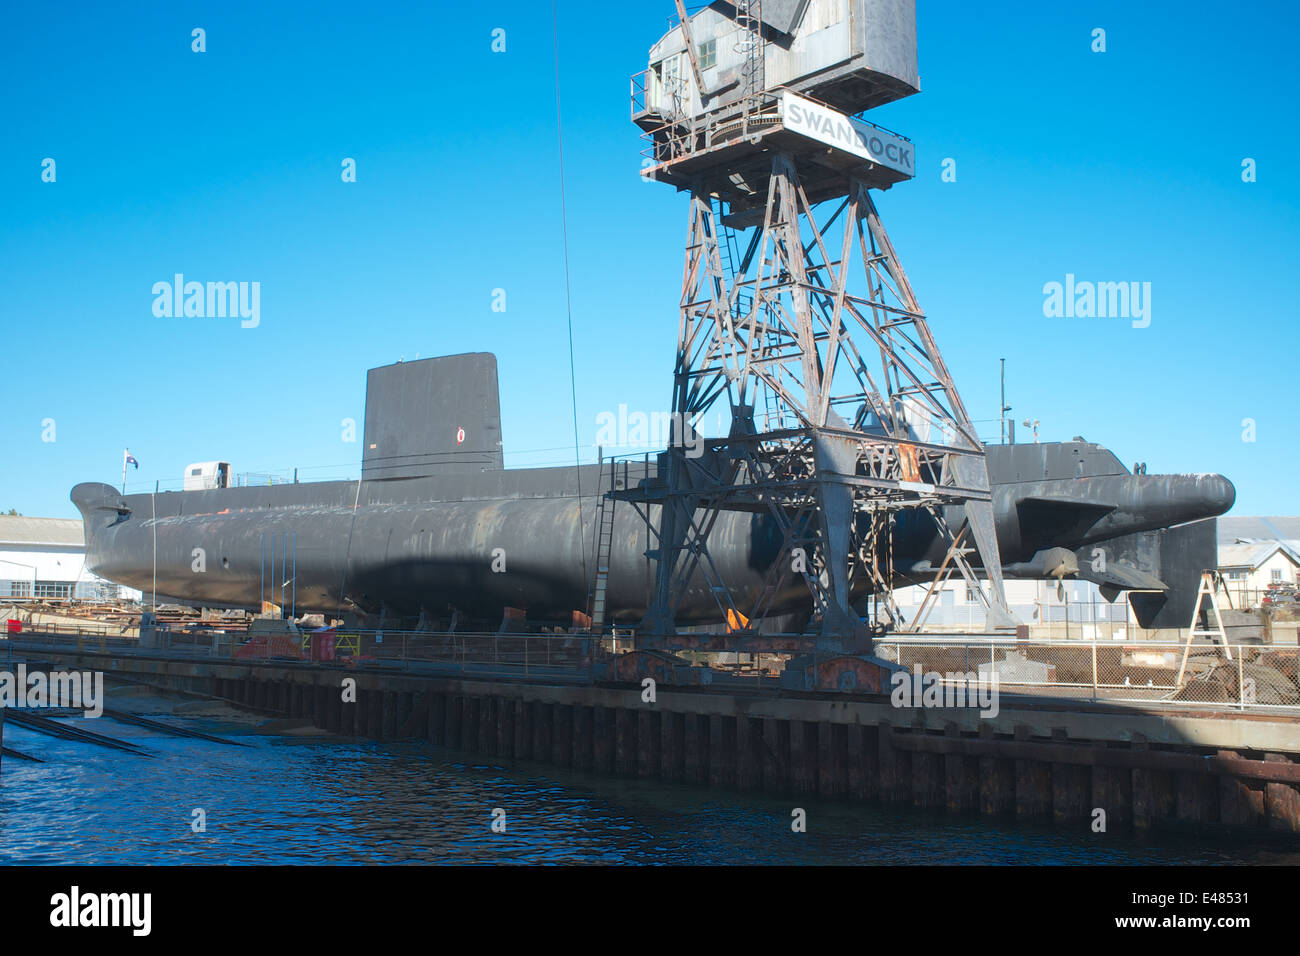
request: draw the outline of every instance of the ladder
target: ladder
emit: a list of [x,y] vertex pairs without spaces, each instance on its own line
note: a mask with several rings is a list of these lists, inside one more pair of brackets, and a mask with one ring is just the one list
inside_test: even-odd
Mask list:
[[604,624],[606,608],[607,590],[614,523],[615,500],[612,496],[614,485],[615,464],[611,460],[610,469],[610,491],[599,498],[597,521],[597,538],[595,580],[593,591],[591,610],[591,625],[594,630],[599,630]]
[[[741,256],[736,241],[736,232],[723,221],[723,199],[714,199],[713,220],[717,234],[715,238],[718,246],[723,273],[723,292],[730,292],[740,277]],[[735,290],[736,302],[732,314],[733,320],[737,320],[747,315],[753,300],[753,293],[749,290]]]
[[[745,263],[736,241],[736,232],[723,222],[723,200],[715,199],[713,218],[718,233],[716,237],[724,280],[723,291],[734,296],[734,304],[729,305],[729,318],[732,323],[740,323],[748,317],[754,302],[754,291],[737,287],[742,277],[742,267]],[[769,431],[785,427],[785,409],[777,398],[775,411],[773,407],[774,399],[771,388],[760,386],[763,392],[764,404],[763,431]],[[780,336],[769,328],[763,335],[763,356],[769,356],[776,353],[781,345]]]
[[[785,404],[772,388],[764,385],[762,389],[764,397],[764,431],[772,431],[797,426],[797,419],[792,423],[787,421],[787,409]],[[774,356],[782,347],[781,336],[769,328],[764,337],[764,356]]]
[[[1181,689],[1191,645],[1196,637],[1208,637],[1217,638],[1223,648],[1226,659],[1232,662],[1232,654],[1228,643],[1221,610],[1218,600],[1218,593],[1221,588],[1229,610],[1232,608],[1231,596],[1220,572],[1215,569],[1202,572],[1196,603],[1191,619],[1175,686]],[[1207,597],[1209,602],[1206,612],[1207,629],[1199,628],[1201,612]],[[1210,627],[1210,610],[1214,615],[1214,626]]]
[[764,90],[764,64],[765,52],[762,35],[761,0],[735,0],[736,15],[735,20],[740,36],[734,50],[744,58],[741,72],[744,79],[744,88],[741,94],[745,97],[744,109],[747,114],[755,109],[758,95]]

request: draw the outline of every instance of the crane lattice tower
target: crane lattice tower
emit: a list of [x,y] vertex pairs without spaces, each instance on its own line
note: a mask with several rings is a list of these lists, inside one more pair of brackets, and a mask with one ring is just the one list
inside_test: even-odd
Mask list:
[[[674,610],[692,579],[702,574],[732,630],[757,631],[779,593],[801,577],[813,598],[824,646],[863,649],[874,632],[898,626],[890,539],[898,511],[922,507],[932,513],[950,545],[937,577],[958,571],[985,601],[992,625],[1008,622],[982,445],[871,196],[915,175],[915,151],[909,140],[853,115],[918,91],[913,0],[744,0],[715,3],[689,17],[678,0],[678,22],[651,50],[650,68],[633,79],[633,117],[647,141],[643,176],[674,185],[690,197],[672,400],[673,421],[693,423],[725,405],[731,426],[723,438],[676,434],[658,480],[626,495],[659,504],[654,587],[638,641],[646,647],[674,633]],[[781,552],[760,588],[739,589],[723,580],[710,556],[711,528],[724,510],[771,514],[781,532]],[[977,551],[990,583],[986,592],[971,570],[969,554]],[[960,527],[944,523],[945,505],[965,506]],[[866,595],[875,605],[862,620]]]

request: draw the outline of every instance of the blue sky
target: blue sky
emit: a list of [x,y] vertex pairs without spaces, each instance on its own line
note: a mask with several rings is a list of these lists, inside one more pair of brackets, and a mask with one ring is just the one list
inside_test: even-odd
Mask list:
[[[119,481],[123,445],[140,460],[127,491],[177,487],[185,463],[222,457],[246,472],[299,472],[302,479],[355,477],[362,444],[342,441],[342,419],[363,420],[365,369],[397,360],[482,349],[499,355],[507,464],[561,464],[574,460],[550,4],[135,3],[126,8],[56,2],[7,7],[0,36],[0,325],[3,329],[0,511],[75,517],[67,492],[79,480]],[[1294,263],[1298,234],[1296,7],[1290,4],[1147,3],[979,4],[919,0],[921,91],[870,116],[917,142],[918,178],[877,196],[879,208],[972,416],[985,437],[997,437],[998,358],[1006,356],[1012,415],[1039,419],[1045,440],[1083,435],[1156,472],[1224,472],[1238,486],[1237,514],[1300,512],[1288,474],[1300,465],[1292,372],[1300,346]],[[667,24],[671,2],[612,4],[598,23],[586,3],[559,2],[559,41],[579,422],[583,456],[592,457],[600,411],[668,407],[687,206],[671,187],[640,181],[638,132],[628,119],[628,83]],[[151,286],[180,272],[197,281],[260,281],[261,325],[243,330],[237,319],[155,318]],[[1065,278],[1152,283],[1152,324],[1137,330],[1127,320],[1044,318],[1042,286]],[[1257,160],[1258,182],[1242,183],[1242,158]],[[340,181],[343,158],[356,159],[357,183]],[[191,52],[192,28],[206,29],[207,52]],[[940,181],[943,158],[957,160],[957,182]],[[1107,52],[1090,51],[1093,28],[1106,29]],[[41,182],[43,158],[56,160],[56,182]],[[493,289],[506,289],[507,312],[492,312]],[[506,30],[506,53],[490,50],[495,28]],[[1244,418],[1256,420],[1256,442],[1242,441]]]

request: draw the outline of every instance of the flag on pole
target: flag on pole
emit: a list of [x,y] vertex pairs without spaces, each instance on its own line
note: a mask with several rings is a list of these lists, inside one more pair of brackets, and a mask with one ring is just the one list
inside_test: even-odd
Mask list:
[[122,493],[125,494],[126,474],[128,464],[133,465],[138,471],[138,462],[136,458],[132,456],[128,449],[124,449],[122,468]]

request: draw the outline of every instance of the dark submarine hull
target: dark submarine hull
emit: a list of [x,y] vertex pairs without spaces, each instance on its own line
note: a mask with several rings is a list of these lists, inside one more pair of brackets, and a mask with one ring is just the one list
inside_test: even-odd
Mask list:
[[[499,621],[505,607],[525,608],[535,620],[561,621],[587,606],[594,570],[598,490],[609,487],[608,470],[602,482],[596,465],[575,469],[528,469],[458,479],[424,478],[369,482],[336,482],[123,496],[109,485],[79,484],[71,496],[85,518],[88,566],[98,575],[149,593],[155,590],[154,540],[157,544],[156,594],[198,605],[258,608],[264,599],[296,610],[335,613],[346,610],[446,619],[452,608],[475,619]],[[1089,547],[1111,545],[1112,563],[1120,559],[1124,541],[1228,510],[1232,488],[1219,476],[1115,476],[993,483],[996,523],[1005,572],[1010,577],[1045,578],[1049,571],[1033,558],[1054,546],[1077,552],[1084,578],[1096,559]],[[779,550],[780,535],[769,516],[732,513],[718,517],[710,547],[723,578],[748,598],[756,597]],[[644,615],[654,569],[644,555],[654,535],[635,508],[617,503],[607,592],[611,618],[631,622]],[[898,518],[894,562],[911,580],[927,581],[943,558],[944,545],[927,514],[907,511]],[[720,613],[702,574],[695,575],[677,616],[684,624],[717,621]],[[775,613],[809,610],[808,589],[797,580],[773,602]],[[1187,563],[1184,576],[1214,564],[1213,556],[1204,548]],[[1144,573],[1167,578],[1176,555],[1167,554]],[[991,447],[986,453],[995,472],[1008,456],[1003,448]],[[1135,582],[1116,579],[1114,587],[1133,587]],[[1053,446],[1024,446],[1047,453]]]
[[[104,579],[200,606],[259,608],[265,600],[295,611],[334,615],[347,611],[444,621],[452,615],[496,624],[507,607],[525,609],[533,621],[568,622],[574,610],[586,611],[594,581],[597,521],[602,493],[656,477],[656,460],[619,466],[611,482],[610,465],[506,470],[501,465],[495,357],[482,352],[371,369],[368,385],[362,479],[124,496],[108,484],[77,484],[70,496],[84,517],[88,567]],[[1229,510],[1236,492],[1222,475],[1131,475],[1108,449],[1079,439],[1072,442],[987,447],[986,452],[1003,572],[1009,577],[1041,578],[1060,571],[1064,552],[1076,555],[1069,572],[1113,590],[1139,589],[1147,598],[1133,605],[1143,626],[1185,627],[1200,570],[1216,563],[1212,518]],[[659,513],[617,502],[609,561],[607,617],[627,623],[641,620],[652,592],[654,568],[646,554]],[[709,548],[723,580],[745,601],[758,595],[780,550],[780,535],[771,516],[736,512],[719,515]],[[925,511],[901,512],[894,536],[894,564],[909,582],[930,580],[946,546]],[[722,615],[702,573],[696,572],[677,612],[681,624],[717,623]],[[772,602],[772,614],[809,612],[807,587],[797,577]],[[960,507],[945,516],[951,528],[961,525]],[[1098,546],[1110,557],[1096,570]]]
[[[153,590],[153,536],[157,532],[157,592],[191,604],[256,608],[265,600],[281,603],[280,581],[295,578],[283,601],[301,611],[333,613],[348,609],[445,619],[452,608],[473,618],[500,620],[504,607],[526,608],[536,620],[567,621],[572,611],[585,609],[594,576],[595,526],[601,486],[595,465],[576,469],[532,469],[481,474],[355,482],[335,482],[124,497],[102,483],[77,485],[72,498],[85,516],[89,566],[100,576],[146,591]],[[651,575],[645,556],[649,534],[645,521],[629,505],[618,505],[611,548],[608,605],[620,620],[643,614]],[[720,526],[719,551],[727,573],[761,582],[761,570],[775,558],[779,540],[755,540],[748,515]],[[195,548],[203,548],[203,571],[196,570]],[[682,616],[693,617],[689,600]]]

